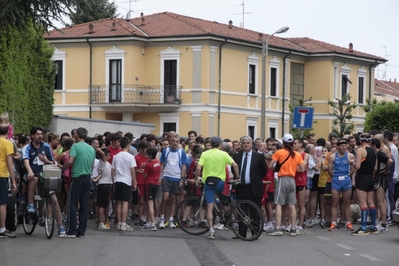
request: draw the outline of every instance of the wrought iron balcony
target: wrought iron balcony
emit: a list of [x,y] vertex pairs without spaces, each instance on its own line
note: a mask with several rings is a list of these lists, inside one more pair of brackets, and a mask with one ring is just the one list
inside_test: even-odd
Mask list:
[[181,105],[181,86],[167,85],[157,85],[153,86],[134,84],[113,84],[111,85],[92,85],[89,96],[89,104],[114,104],[118,103],[123,104],[147,104],[162,105],[166,104],[171,105]]

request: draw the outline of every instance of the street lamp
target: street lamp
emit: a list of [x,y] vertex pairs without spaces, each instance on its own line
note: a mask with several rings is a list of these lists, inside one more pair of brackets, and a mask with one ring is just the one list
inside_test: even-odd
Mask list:
[[261,138],[265,139],[265,111],[266,113],[265,107],[266,87],[266,57],[268,54],[268,44],[269,40],[273,35],[287,32],[289,29],[289,27],[285,26],[276,31],[267,38],[262,40],[262,82],[261,87],[262,85],[261,98]]

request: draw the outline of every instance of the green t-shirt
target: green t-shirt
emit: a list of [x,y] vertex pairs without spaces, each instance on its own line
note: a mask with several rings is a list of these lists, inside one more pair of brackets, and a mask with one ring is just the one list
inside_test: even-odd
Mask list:
[[233,159],[229,155],[229,154],[216,148],[211,149],[202,153],[199,161],[199,165],[203,166],[202,173],[202,182],[205,183],[207,177],[212,176],[219,177],[222,181],[226,181],[226,165],[230,165],[233,163]]
[[70,156],[76,157],[75,158],[72,167],[72,178],[74,178],[78,177],[82,175],[91,175],[92,171],[93,161],[94,163],[96,153],[93,147],[84,142],[78,142],[74,144],[73,144],[70,151]]

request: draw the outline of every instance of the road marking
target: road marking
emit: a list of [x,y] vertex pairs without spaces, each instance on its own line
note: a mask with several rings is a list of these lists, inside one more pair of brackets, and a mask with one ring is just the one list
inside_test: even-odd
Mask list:
[[350,246],[343,244],[335,244],[338,246],[344,249],[349,250],[354,250],[354,248]]
[[329,241],[332,239],[327,237],[321,236],[316,236],[319,238],[323,240]]
[[380,261],[382,260],[372,255],[368,254],[359,254],[359,255],[372,261]]
[[302,230],[307,234],[314,234],[316,233],[310,230]]

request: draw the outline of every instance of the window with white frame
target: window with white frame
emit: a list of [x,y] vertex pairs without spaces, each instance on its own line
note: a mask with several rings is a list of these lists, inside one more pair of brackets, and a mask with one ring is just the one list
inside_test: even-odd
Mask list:
[[247,135],[249,136],[254,140],[257,136],[257,124],[258,118],[252,117],[247,117]]
[[269,90],[270,96],[272,96],[277,97],[279,94],[279,70],[280,62],[275,55],[270,61],[270,66],[269,77],[270,82],[269,83]]
[[55,78],[54,89],[57,90],[65,90],[65,64],[66,52],[58,49],[59,48],[55,48],[54,53],[52,59],[54,61],[56,73],[55,74]]
[[252,53],[248,58],[248,93],[251,94],[256,94],[258,89],[258,68],[259,58],[254,54],[256,53]]
[[124,98],[124,90],[123,86],[124,76],[124,67],[125,51],[114,46],[113,47],[105,51],[105,58],[106,72],[105,76],[106,80],[106,88],[107,86],[106,93],[108,102],[122,102],[123,104]]
[[160,124],[159,122],[160,128],[159,134],[162,135],[165,131],[166,133],[165,129],[175,128],[175,130],[168,130],[170,131],[174,131],[178,133],[179,127],[179,113],[158,113],[160,117]]
[[358,104],[363,104],[365,103],[366,87],[366,82],[367,70],[362,66],[358,71],[358,96],[357,98]]
[[350,69],[346,62],[341,68],[341,99],[350,92],[349,84],[353,84],[352,83],[350,80],[349,73],[350,75]]
[[269,137],[276,138],[278,137],[278,121],[276,120],[269,120],[268,125],[269,131],[269,135],[265,137]]
[[160,52],[160,83],[161,87],[160,96],[160,102],[163,103],[170,102],[174,98],[179,98],[179,92],[178,90],[180,78],[180,57],[181,55],[179,50],[173,49],[170,45],[168,48]]

